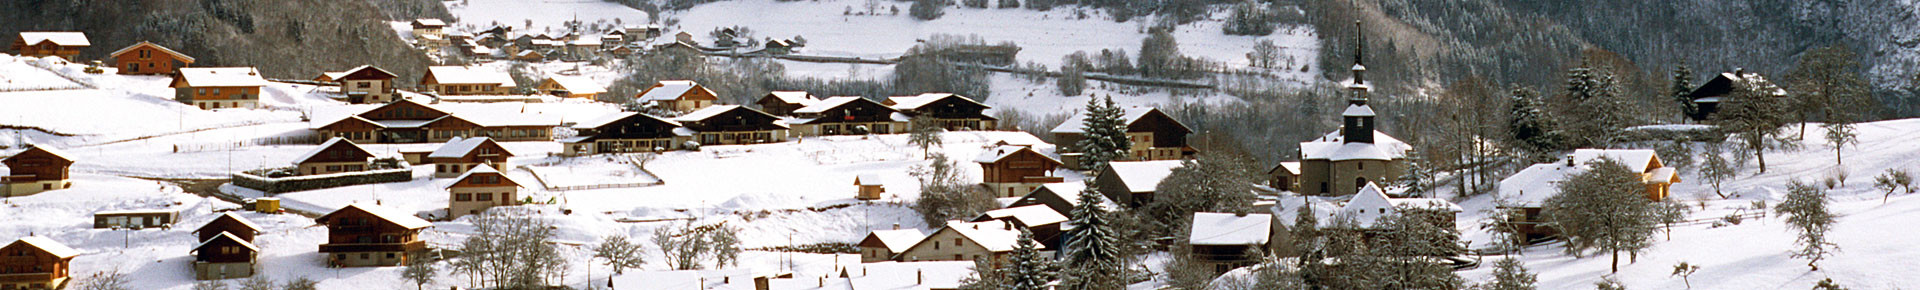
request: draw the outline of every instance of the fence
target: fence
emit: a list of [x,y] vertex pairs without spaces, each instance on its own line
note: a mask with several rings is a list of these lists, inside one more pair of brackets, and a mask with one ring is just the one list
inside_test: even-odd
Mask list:
[[257,138],[249,140],[226,142],[200,143],[177,144],[173,146],[173,153],[219,151],[256,146],[281,145],[317,145],[324,139],[318,133],[307,133],[302,135]]
[[[1711,224],[1723,221],[1730,216],[1722,216],[1688,220],[1672,224],[1674,227],[1707,224]],[[1736,217],[1741,220],[1752,220],[1763,219],[1767,217],[1767,212],[1763,210],[1755,210],[1751,211],[1744,211],[1744,213],[1736,213],[1730,217]]]

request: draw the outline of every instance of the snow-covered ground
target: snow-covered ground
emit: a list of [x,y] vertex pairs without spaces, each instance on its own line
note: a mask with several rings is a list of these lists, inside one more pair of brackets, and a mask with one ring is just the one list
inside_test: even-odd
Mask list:
[[[1920,265],[1920,251],[1911,246],[1918,238],[1905,228],[1920,222],[1920,195],[1899,193],[1882,204],[1882,191],[1872,188],[1873,176],[1890,168],[1913,171],[1920,170],[1920,148],[1912,145],[1920,141],[1920,118],[1858,124],[1861,143],[1843,148],[1846,167],[1850,172],[1845,185],[1828,192],[1834,201],[1829,208],[1840,216],[1829,238],[1840,247],[1838,254],[1820,262],[1820,271],[1810,273],[1804,259],[1789,258],[1788,251],[1794,248],[1795,233],[1776,215],[1716,229],[1706,224],[1675,227],[1670,241],[1658,234],[1655,245],[1630,264],[1623,258],[1618,279],[1630,289],[1679,289],[1687,287],[1679,277],[1670,277],[1674,265],[1683,261],[1703,268],[1690,279],[1696,289],[1804,289],[1827,277],[1851,289],[1908,289],[1920,287],[1920,280],[1907,271]],[[1692,204],[1706,203],[1706,210],[1695,207],[1690,219],[1712,219],[1733,214],[1762,199],[1772,206],[1784,198],[1787,183],[1794,180],[1816,183],[1834,174],[1834,152],[1821,141],[1825,131],[1810,125],[1801,151],[1767,152],[1768,171],[1760,173],[1755,161],[1748,161],[1735,179],[1723,183],[1722,188],[1733,199],[1720,199],[1691,167],[1682,177],[1685,182],[1672,186],[1673,198]],[[1556,243],[1527,249],[1521,258],[1539,277],[1541,289],[1566,289],[1589,288],[1610,270],[1607,256],[1576,258],[1566,255]],[[1475,226],[1484,215],[1478,211],[1492,206],[1488,197],[1480,196],[1461,203],[1468,211],[1460,217],[1462,231],[1477,245],[1485,245],[1490,238]],[[1491,266],[1462,273],[1471,281],[1483,281],[1489,277]],[[1488,264],[1498,257],[1487,257]]]

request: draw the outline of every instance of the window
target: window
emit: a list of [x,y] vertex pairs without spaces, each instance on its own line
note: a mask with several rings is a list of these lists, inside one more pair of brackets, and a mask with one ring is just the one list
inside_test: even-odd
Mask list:
[[492,193],[478,193],[477,198],[478,201],[492,201],[493,195]]
[[1329,193],[1329,188],[1328,183],[1324,182],[1322,182],[1318,185],[1320,185],[1320,193]]
[[359,88],[370,88],[370,82],[359,82],[357,86]]
[[468,193],[458,193],[456,194],[455,195],[455,201],[471,201],[472,199],[472,194]]
[[397,256],[393,253],[387,253],[386,256],[386,258],[391,259],[395,258]]
[[1356,190],[1362,188],[1366,185],[1367,181],[1365,177],[1360,177],[1355,179],[1355,186]]
[[953,244],[957,246],[961,245],[961,239],[959,238],[954,238],[953,240]]
[[360,255],[360,259],[370,259],[371,257],[369,253],[361,253]]
[[1357,170],[1365,170],[1365,162],[1361,161],[1363,162],[1356,162],[1356,166]]

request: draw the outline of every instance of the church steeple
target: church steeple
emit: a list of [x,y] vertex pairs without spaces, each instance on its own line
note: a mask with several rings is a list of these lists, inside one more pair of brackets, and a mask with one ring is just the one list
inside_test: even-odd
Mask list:
[[1343,120],[1341,130],[1342,142],[1347,143],[1374,143],[1375,113],[1368,104],[1370,87],[1365,81],[1364,75],[1367,69],[1363,64],[1365,38],[1361,20],[1355,20],[1355,27],[1356,32],[1354,62],[1352,69],[1352,83],[1348,86],[1352,94],[1348,101],[1349,105],[1343,113]]

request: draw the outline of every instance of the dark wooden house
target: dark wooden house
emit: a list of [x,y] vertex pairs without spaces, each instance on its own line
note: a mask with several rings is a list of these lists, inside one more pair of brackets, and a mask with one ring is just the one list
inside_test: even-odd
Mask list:
[[69,267],[72,259],[81,253],[63,244],[44,237],[28,236],[19,239],[5,246],[0,248],[0,289],[59,289],[65,286],[70,279]]
[[366,170],[374,156],[371,152],[344,138],[335,137],[322,144],[318,147],[295,160],[299,174],[304,175],[314,175],[361,171]]
[[778,117],[758,110],[737,105],[716,105],[691,112],[675,118],[684,128],[694,132],[693,140],[703,145],[751,144],[783,142],[787,139],[787,133],[791,130]]
[[996,127],[997,119],[985,114],[984,111],[990,107],[964,96],[948,93],[929,93],[916,96],[889,98],[891,107],[915,119],[927,118],[935,126],[951,131],[972,130],[989,130]]
[[498,110],[447,111],[410,99],[403,98],[373,109],[328,122],[317,122],[327,124],[314,128],[324,136],[343,137],[358,143],[409,143],[444,142],[456,137],[483,136],[492,138],[498,141],[552,141],[551,131],[559,122],[549,123],[541,118],[517,118],[497,116],[502,113]]
[[174,73],[176,68],[189,66],[196,60],[192,57],[148,41],[142,41],[133,45],[111,53],[109,57],[114,60],[119,74],[129,74],[166,75]]
[[1097,190],[1115,203],[1131,207],[1139,207],[1151,202],[1154,198],[1159,183],[1169,176],[1173,170],[1182,166],[1182,161],[1176,160],[1160,160],[1158,161],[1118,161],[1108,163],[1106,168],[1101,170],[1095,178],[1094,184]]
[[196,258],[192,264],[195,271],[196,280],[213,280],[252,277],[257,271],[258,265],[257,260],[260,249],[250,241],[246,240],[227,232],[223,232],[203,241],[190,251]]
[[820,101],[821,100],[807,92],[803,91],[773,91],[762,97],[755,102],[760,107],[763,112],[778,116],[790,116],[795,110]]
[[76,161],[63,151],[43,146],[34,146],[19,153],[0,160],[9,170],[8,174],[0,177],[0,197],[23,196],[51,190],[70,188],[72,184],[69,180],[69,167]]
[[340,209],[316,219],[317,223],[325,225],[328,229],[328,241],[319,246],[319,252],[326,254],[329,266],[340,267],[388,266],[404,264],[410,253],[415,253],[427,250],[425,242],[419,239],[418,234],[432,224],[420,218],[383,209],[355,204]]
[[70,61],[76,61],[81,49],[90,47],[90,41],[84,33],[80,32],[58,31],[51,32],[47,31],[36,31],[30,32],[24,31],[19,33],[11,45],[14,54],[25,57],[36,57],[57,56]]
[[487,137],[478,137],[460,138],[456,137],[427,155],[426,162],[436,166],[435,177],[440,178],[456,177],[480,165],[487,165],[496,168],[509,168],[508,159],[515,156],[498,143]]
[[223,233],[230,234],[244,241],[253,241],[256,235],[262,231],[263,229],[251,221],[232,212],[228,212],[219,216],[195,230],[194,233],[198,236],[197,240],[204,241],[208,240]]
[[1015,197],[1034,191],[1044,184],[1062,182],[1064,178],[1054,175],[1054,171],[1063,165],[1060,161],[1035,151],[1028,146],[1004,145],[994,147],[982,152],[975,160],[982,168],[982,184],[1001,198]]
[[634,112],[621,112],[574,125],[573,129],[578,132],[578,136],[559,140],[564,146],[562,154],[568,156],[581,156],[605,153],[651,152],[673,150],[680,147],[680,144],[691,139],[692,134],[691,130],[682,130],[679,122],[647,114]]
[[[1192,130],[1177,120],[1156,108],[1146,107],[1129,107],[1124,109],[1123,121],[1126,125],[1128,138],[1132,143],[1127,160],[1180,160],[1197,153],[1186,141]],[[1057,144],[1077,144],[1083,137],[1084,132],[1082,126],[1085,114],[1077,113],[1050,131],[1054,136]],[[1077,159],[1063,154],[1068,167],[1077,166]]]
[[[1764,77],[1756,73],[1749,73],[1740,68],[1732,72],[1718,74],[1700,85],[1688,94],[1693,103],[1693,108],[1685,111],[1689,118],[1695,121],[1707,121],[1711,119],[1713,114],[1717,113],[1723,103],[1729,100],[1733,92],[1742,86],[1746,86],[1750,81],[1757,80],[1764,81]],[[1775,91],[1776,97],[1786,97],[1786,91]]]
[[892,134],[906,131],[909,118],[897,110],[878,102],[855,96],[842,96],[829,98],[794,111],[795,118],[789,122],[796,134],[807,136],[876,134]]

